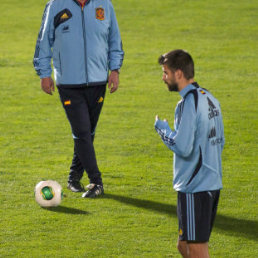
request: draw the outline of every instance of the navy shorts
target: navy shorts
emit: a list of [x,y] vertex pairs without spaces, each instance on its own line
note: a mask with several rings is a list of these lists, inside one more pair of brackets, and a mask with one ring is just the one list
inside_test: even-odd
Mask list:
[[219,200],[220,190],[216,190],[214,191],[209,191],[193,193],[188,193],[178,192],[177,210],[177,214],[179,223],[179,241],[200,242],[208,242],[211,233],[217,210],[218,202]]

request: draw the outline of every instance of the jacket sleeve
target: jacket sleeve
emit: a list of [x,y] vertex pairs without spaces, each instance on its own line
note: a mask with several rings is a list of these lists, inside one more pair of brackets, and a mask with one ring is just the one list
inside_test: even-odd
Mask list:
[[167,122],[159,120],[155,121],[155,128],[158,133],[165,144],[168,148],[178,155],[185,158],[189,156],[193,150],[193,146],[195,137],[197,120],[197,115],[194,104],[194,99],[189,96],[184,104],[182,113],[181,118],[179,123],[176,127],[176,130],[174,131],[171,130]]
[[41,78],[50,77],[52,73],[51,63],[52,53],[52,48],[54,40],[54,28],[53,19],[50,14],[51,10],[51,5],[52,1],[51,1],[46,5],[42,19],[41,27],[39,32],[35,50],[35,52],[33,61],[34,67],[37,73],[40,77]]
[[109,36],[108,42],[109,46],[108,56],[109,62],[109,69],[112,70],[120,69],[122,65],[124,56],[124,52],[122,48],[122,42],[120,33],[115,13],[114,9],[110,0],[110,12],[111,18],[110,16],[111,22]]

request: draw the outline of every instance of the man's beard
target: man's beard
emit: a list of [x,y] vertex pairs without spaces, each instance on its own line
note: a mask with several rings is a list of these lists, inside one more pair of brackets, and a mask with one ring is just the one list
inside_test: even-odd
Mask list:
[[168,83],[166,83],[168,87],[169,91],[173,91],[178,92],[178,84],[174,82],[170,84]]

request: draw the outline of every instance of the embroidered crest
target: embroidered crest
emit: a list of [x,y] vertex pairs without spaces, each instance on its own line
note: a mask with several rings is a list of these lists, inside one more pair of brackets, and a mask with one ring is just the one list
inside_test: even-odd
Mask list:
[[96,7],[96,19],[100,20],[104,20],[105,18],[105,12],[103,8],[102,7],[98,7],[97,9]]

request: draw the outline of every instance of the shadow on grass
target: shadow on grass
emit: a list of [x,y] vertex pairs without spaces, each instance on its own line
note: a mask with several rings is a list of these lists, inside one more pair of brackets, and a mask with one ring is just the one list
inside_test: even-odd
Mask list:
[[56,207],[44,208],[44,209],[49,211],[61,213],[71,214],[75,214],[79,215],[77,214],[87,215],[90,213],[88,212],[83,210],[67,207],[63,206],[60,206]]
[[[257,240],[258,236],[258,222],[249,220],[240,219],[219,214],[217,214],[214,227],[229,234],[230,233],[237,233],[240,237],[244,237],[250,239]],[[111,194],[106,193],[102,198],[112,199],[122,203],[130,205],[152,211],[167,215],[173,217],[177,217],[176,210],[176,206],[171,204],[166,204],[153,201],[138,199],[130,197],[123,196]]]

